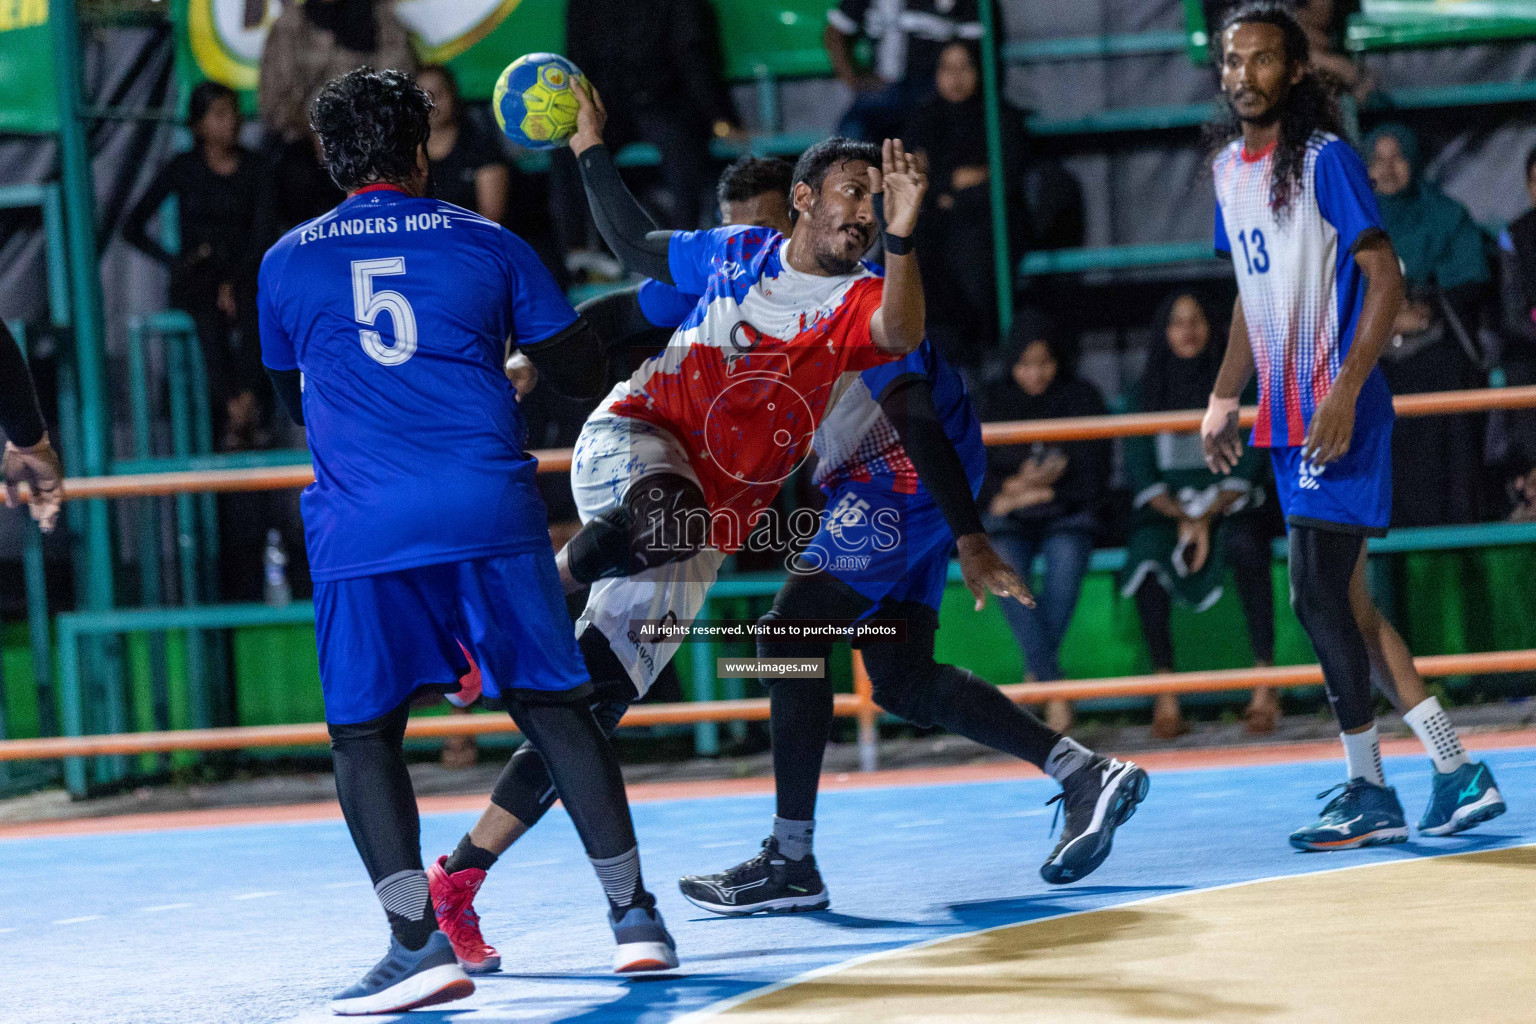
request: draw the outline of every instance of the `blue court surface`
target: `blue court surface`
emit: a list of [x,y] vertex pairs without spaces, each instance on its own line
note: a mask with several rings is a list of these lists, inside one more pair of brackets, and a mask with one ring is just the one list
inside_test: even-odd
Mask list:
[[[772,798],[758,795],[654,802],[635,806],[646,875],[677,938],[683,967],[674,974],[644,981],[607,974],[611,945],[601,893],[566,817],[557,810],[495,867],[478,900],[487,939],[502,950],[504,972],[481,979],[471,1000],[409,1015],[411,1021],[498,1022],[664,1022],[801,974],[886,950],[976,930],[1256,879],[1536,843],[1536,748],[1486,751],[1511,811],[1463,836],[1353,852],[1302,855],[1288,848],[1286,834],[1317,811],[1316,793],[1342,778],[1339,760],[1157,773],[1148,799],[1117,839],[1114,854],[1096,874],[1077,886],[1049,887],[1036,872],[1049,847],[1055,783],[1041,779],[836,791],[821,797],[816,852],[832,894],[831,912],[728,920],[697,911],[678,894],[674,881],[681,873],[720,870],[753,854],[771,824]],[[324,1021],[327,996],[357,979],[384,952],[387,928],[341,820],[0,841],[0,1020],[8,1024],[54,1024]],[[1387,763],[1412,823],[1427,799],[1430,765],[1422,757],[1395,757]],[[429,857],[449,850],[474,818],[458,812],[424,817],[423,846]]]

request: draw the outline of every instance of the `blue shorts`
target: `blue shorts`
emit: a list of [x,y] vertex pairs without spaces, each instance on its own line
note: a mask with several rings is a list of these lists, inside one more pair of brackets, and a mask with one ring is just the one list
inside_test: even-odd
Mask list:
[[1271,448],[1271,454],[1277,495],[1288,526],[1303,525],[1370,536],[1385,536],[1389,529],[1392,503],[1391,420],[1366,431],[1357,431],[1344,458],[1318,469],[1303,457],[1301,446]]
[[943,597],[954,540],[950,529],[935,503],[925,493],[914,496],[895,494],[886,489],[853,484],[843,487],[829,499],[820,529],[800,557],[800,564],[832,575],[875,603],[913,601],[938,610]]
[[566,606],[552,552],[547,546],[533,552],[419,567],[394,572],[314,584],[316,632],[326,720],[334,725],[365,722],[390,712],[422,690],[457,691],[459,678],[468,668],[460,642],[481,669],[484,698],[494,702],[508,697],[571,700],[583,698],[591,688]]

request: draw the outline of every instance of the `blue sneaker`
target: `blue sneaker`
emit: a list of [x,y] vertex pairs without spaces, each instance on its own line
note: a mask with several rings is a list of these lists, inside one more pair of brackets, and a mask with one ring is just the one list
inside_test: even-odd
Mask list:
[[1420,833],[1436,836],[1446,836],[1468,829],[1505,813],[1506,807],[1490,770],[1483,763],[1473,762],[1461,766],[1451,773],[1434,772],[1433,786],[1430,801],[1418,825]]
[[476,990],[474,984],[460,967],[447,935],[435,930],[426,944],[418,951],[409,951],[392,937],[389,952],[358,982],[332,998],[331,1009],[336,1015],[359,1015],[393,1013],[466,998]]
[[675,950],[675,943],[665,925],[660,912],[655,909],[631,905],[620,918],[614,919],[610,910],[610,922],[617,946],[614,961],[614,972],[624,974],[645,973],[669,970],[677,967],[679,962]]
[[[1404,842],[1409,835],[1401,805],[1393,788],[1375,785],[1359,778],[1352,778],[1342,786],[1343,792],[1326,805],[1317,821],[1292,833],[1290,839],[1291,846],[1304,851],[1341,850]],[[1341,787],[1335,786],[1317,795],[1320,800]]]

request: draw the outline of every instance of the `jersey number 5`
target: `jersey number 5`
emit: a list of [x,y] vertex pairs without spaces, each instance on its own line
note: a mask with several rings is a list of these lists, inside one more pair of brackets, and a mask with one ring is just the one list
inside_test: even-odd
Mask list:
[[381,312],[389,312],[394,330],[395,340],[394,346],[386,345],[377,330],[365,329],[359,331],[362,348],[372,359],[385,366],[397,366],[409,360],[417,349],[417,326],[413,311],[405,296],[394,290],[374,290],[374,277],[402,275],[406,272],[403,256],[351,261],[351,274],[355,320],[373,327]]

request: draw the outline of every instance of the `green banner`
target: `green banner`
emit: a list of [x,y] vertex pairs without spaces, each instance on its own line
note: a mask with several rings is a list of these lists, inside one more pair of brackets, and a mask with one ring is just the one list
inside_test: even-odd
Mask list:
[[[527,52],[560,51],[564,44],[565,0],[397,0],[394,10],[411,31],[419,58],[424,63],[444,63],[454,70],[467,99],[489,99],[495,78],[508,63]],[[262,47],[268,29],[282,9],[278,0],[172,0],[171,15],[176,25],[179,72],[187,86],[206,79],[220,81],[243,93],[253,105]]]
[[25,133],[51,133],[58,129],[58,112],[54,92],[52,45],[48,25],[48,0],[0,0],[0,132]]

